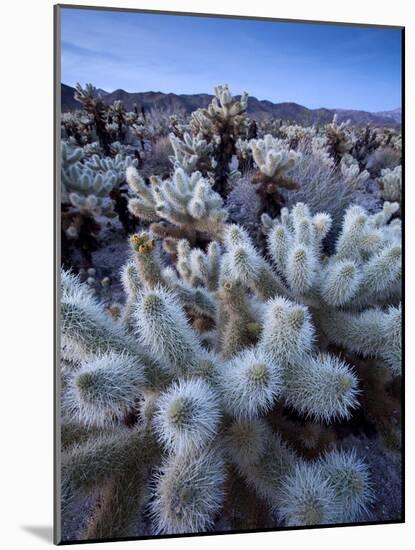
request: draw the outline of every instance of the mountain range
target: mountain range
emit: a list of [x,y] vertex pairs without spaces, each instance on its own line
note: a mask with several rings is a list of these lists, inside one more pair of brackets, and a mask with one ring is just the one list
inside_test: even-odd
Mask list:
[[[249,95],[247,112],[250,117],[259,120],[271,117],[284,120],[288,120],[307,125],[328,123],[333,119],[333,115],[337,113],[339,122],[350,120],[352,124],[358,125],[391,126],[399,126],[401,122],[401,107],[390,111],[372,112],[360,110],[332,109],[323,108],[311,109],[292,102],[273,103],[267,100],[260,100]],[[179,111],[190,113],[199,108],[206,108],[210,103],[213,96],[208,94],[179,94],[156,92],[138,92],[134,93],[119,89],[109,92],[98,88],[98,91],[107,105],[112,104],[116,100],[122,100],[127,110],[132,110],[135,104],[140,109],[149,110],[153,108],[167,111],[171,113]],[[80,105],[74,98],[75,88],[61,83],[61,106],[62,112],[79,109]]]

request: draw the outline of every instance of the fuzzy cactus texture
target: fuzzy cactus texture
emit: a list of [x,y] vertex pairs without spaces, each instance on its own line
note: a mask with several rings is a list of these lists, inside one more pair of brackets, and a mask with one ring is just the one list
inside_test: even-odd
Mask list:
[[385,201],[402,203],[402,166],[398,166],[392,170],[390,169],[386,169],[382,170],[381,175],[379,179],[380,188],[381,190],[380,192],[381,198]]
[[[164,267],[153,241],[147,232],[131,236],[131,259],[122,271],[127,298],[124,312],[114,322],[73,274],[62,272],[62,331],[64,355],[74,367],[69,372],[62,399],[64,418],[89,430],[108,429],[127,438],[144,437],[153,440],[144,466],[157,471],[141,489],[150,501],[154,533],[202,532],[211,528],[226,498],[226,466],[229,460],[251,488],[267,501],[276,524],[305,525],[355,521],[364,515],[372,497],[367,466],[359,456],[334,449],[317,462],[307,463],[267,423],[279,403],[306,419],[327,425],[334,421],[349,418],[360,404],[361,384],[351,361],[354,355],[379,358],[396,376],[400,365],[400,223],[390,219],[397,206],[386,202],[381,212],[371,216],[358,206],[348,208],[333,256],[326,258],[321,245],[331,226],[330,215],[310,212],[306,205],[299,203],[290,211],[283,209],[279,219],[262,216],[272,265],[260,253],[245,230],[237,225],[225,224],[220,243],[213,241],[206,252],[192,247],[186,239],[179,240],[175,267]],[[94,456],[94,469],[109,456],[100,454],[99,445]],[[82,451],[89,452],[90,441],[77,447],[77,461]],[[72,475],[80,476],[76,464],[68,467]],[[182,171],[178,183],[190,181]],[[343,348],[348,355],[347,361],[336,350]],[[129,181],[138,175],[129,167]]]
[[298,161],[302,154],[292,151],[288,151],[281,147],[281,141],[272,137],[271,135],[266,135],[263,139],[250,141],[250,145],[254,160],[262,176],[258,176],[258,181],[265,180],[269,183],[273,183],[288,188],[295,187],[295,184],[285,176],[285,173],[292,169]]
[[127,181],[134,196],[129,199],[128,206],[130,212],[139,219],[152,222],[151,230],[157,235],[163,237],[170,237],[176,240],[183,237],[189,239],[193,244],[197,242],[199,236],[205,234],[211,239],[217,238],[220,234],[227,216],[227,212],[223,207],[223,201],[220,195],[213,190],[209,181],[199,172],[193,172],[189,176],[181,166],[176,168],[171,179],[162,181],[160,178],[152,177],[148,186],[136,169],[132,166],[127,169]]
[[97,90],[92,84],[86,84],[84,88],[78,83],[75,91],[74,98],[79,101],[85,111],[91,118],[92,125],[94,126],[95,134],[101,147],[107,156],[110,152],[110,137],[108,134],[106,126],[107,122],[106,117],[106,113],[107,109],[103,101],[102,97]]
[[169,136],[171,144],[173,148],[174,154],[170,159],[174,166],[181,168],[188,174],[198,170],[204,173],[212,170],[215,164],[212,160],[210,156],[213,150],[213,144],[208,142],[199,135],[195,137],[185,131],[182,140],[173,133]]
[[368,171],[366,170],[361,171],[359,165],[357,161],[353,156],[349,154],[343,155],[340,165],[341,172],[344,177],[346,182],[350,185],[354,187],[358,187],[363,185],[368,179],[370,175]]
[[[335,117],[331,123],[248,118],[248,95],[233,96],[228,86],[216,86],[211,102],[191,113],[108,100],[91,85],[77,87],[76,98],[83,110],[62,115],[62,258],[60,310],[61,376],[60,380],[61,510],[66,541],[323,525],[371,521],[379,493],[379,474],[371,451],[380,439],[389,451],[399,450],[402,347],[402,143],[399,129],[356,127]],[[231,204],[242,181],[252,205]],[[246,212],[251,206],[252,219],[247,223]]]
[[[110,192],[116,184],[116,174],[110,169],[102,171],[80,162],[83,158],[83,152],[81,148],[70,148],[67,144],[62,144],[61,155],[61,164],[62,162],[61,175],[62,186],[61,199],[62,203],[70,205],[84,215],[99,216],[103,215],[110,216],[113,214],[113,203],[109,196]],[[77,237],[77,232],[76,226],[72,224],[66,231],[69,236]]]
[[252,183],[255,187],[256,192],[260,198],[261,204],[261,212],[267,211],[272,214],[276,214],[284,203],[284,199],[281,193],[281,189],[290,190],[298,189],[298,183],[293,180],[289,175],[292,170],[299,162],[302,156],[301,152],[291,150],[287,142],[279,138],[275,138],[270,134],[266,134],[263,139],[253,139],[249,141],[249,146],[252,153],[252,159],[254,164],[257,169],[252,178]]
[[[345,212],[342,229],[338,237],[333,256],[325,257],[322,253],[322,241],[330,228],[331,218],[323,213],[312,215],[306,205],[299,203],[290,211],[283,209],[280,218],[273,220],[264,214],[262,220],[267,236],[268,251],[282,280],[293,298],[308,304],[322,335],[334,343],[364,354],[382,359],[394,371],[400,370],[401,361],[400,354],[391,354],[387,351],[400,346],[400,313],[394,316],[393,311],[399,311],[402,287],[401,223],[399,219],[390,220],[399,207],[397,203],[385,202],[381,212],[369,216],[360,206],[352,206]],[[385,299],[391,308],[385,310]]]
[[63,142],[61,146],[61,196],[63,256],[67,258],[70,248],[79,248],[84,254],[87,264],[91,264],[91,252],[97,248],[101,229],[104,221],[118,217],[127,231],[130,226],[128,222],[128,211],[126,205],[126,199],[122,196],[121,187],[126,180],[126,167],[137,165],[137,160],[127,155],[116,154],[114,158],[102,158],[94,151],[88,156],[85,151],[86,146],[81,148],[71,144]]
[[330,153],[336,164],[340,161],[343,155],[349,153],[353,146],[353,136],[350,130],[350,121],[346,121],[338,124],[337,120],[338,120],[337,114],[335,114],[331,123],[326,125],[326,137],[327,143]]
[[222,194],[227,194],[227,183],[231,170],[229,165],[236,152],[236,143],[239,137],[247,137],[249,123],[246,113],[248,102],[248,95],[245,91],[239,98],[232,95],[228,85],[220,86],[214,88],[215,95],[207,109],[198,109],[191,114],[190,128],[193,135],[205,137],[213,146],[214,172],[214,189]]

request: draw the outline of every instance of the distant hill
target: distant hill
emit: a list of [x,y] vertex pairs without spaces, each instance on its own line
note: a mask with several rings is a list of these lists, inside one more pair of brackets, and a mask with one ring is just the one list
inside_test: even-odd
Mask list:
[[74,99],[75,88],[74,88],[62,83],[61,86],[61,109],[63,112],[68,111],[79,109],[80,103]]
[[386,111],[377,112],[376,114],[380,116],[389,118],[398,124],[401,124],[402,113],[402,109],[401,108],[397,108],[397,109]]
[[[323,124],[331,121],[335,113],[337,113],[339,122],[350,119],[352,124],[359,125],[395,126],[401,124],[401,109],[375,113],[357,110],[331,109],[322,108],[316,109],[309,109],[301,105],[291,102],[275,103],[249,96],[248,103],[248,113],[250,117],[259,120],[270,117],[298,122],[304,124]],[[211,101],[213,96],[208,94],[179,95],[171,93],[166,94],[161,92],[140,92],[132,93],[119,89],[112,92],[99,91],[105,103],[110,104],[116,100],[121,100],[128,110],[132,110],[134,105],[147,110],[154,108],[171,112],[178,111],[190,113],[199,108],[207,107]],[[79,104],[73,97],[75,89],[62,83],[61,87],[62,101],[62,111],[71,111],[79,108]]]

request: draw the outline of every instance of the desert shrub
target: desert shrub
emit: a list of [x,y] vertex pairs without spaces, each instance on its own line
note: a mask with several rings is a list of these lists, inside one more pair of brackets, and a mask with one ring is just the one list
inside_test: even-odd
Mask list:
[[245,172],[242,177],[237,180],[228,196],[226,200],[226,207],[229,213],[230,220],[252,229],[258,221],[261,205],[260,197],[258,195],[255,188],[252,184],[253,171],[249,172]]
[[352,186],[348,185],[345,177],[340,174],[338,170],[321,162],[321,160],[312,153],[303,153],[302,157],[297,165],[292,169],[291,174],[292,178],[299,183],[298,188],[284,194],[286,204],[289,208],[298,202],[302,202],[308,204],[311,211],[314,212],[322,211],[328,213],[331,217],[333,222],[330,235],[332,243],[340,228],[344,212],[347,208],[354,200],[356,195],[356,191]]
[[378,180],[379,185],[380,189],[380,195],[383,201],[396,202],[401,206],[402,198],[402,167],[399,165],[393,169],[385,169],[381,171],[381,176]]
[[[184,113],[180,111],[176,111],[171,108],[161,109],[157,107],[153,107],[147,110],[144,110],[144,123],[147,130],[147,134],[152,140],[156,140],[161,137],[168,137],[168,136],[172,129],[172,125],[180,123],[176,119],[183,120],[184,118]],[[172,121],[172,117],[176,117],[174,121]]]
[[382,147],[373,152],[368,158],[366,165],[367,170],[371,173],[372,177],[380,177],[382,170],[390,169],[392,170],[401,164],[401,158],[402,156],[400,151],[391,147]]
[[151,151],[147,154],[142,170],[143,176],[148,177],[152,175],[160,176],[164,179],[169,175],[172,169],[172,165],[170,158],[173,154],[173,149],[169,137],[165,136],[158,138],[156,142],[151,147]]

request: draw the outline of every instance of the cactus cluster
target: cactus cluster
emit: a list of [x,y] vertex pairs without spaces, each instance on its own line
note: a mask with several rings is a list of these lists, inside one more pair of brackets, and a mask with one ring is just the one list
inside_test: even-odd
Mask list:
[[182,168],[188,175],[196,171],[200,171],[205,174],[213,169],[216,164],[212,161],[211,156],[213,149],[213,145],[206,140],[198,136],[193,136],[185,131],[182,140],[173,133],[170,134],[170,141],[174,151],[174,156],[170,158],[175,168]]
[[127,171],[127,181],[134,196],[129,199],[128,206],[131,213],[140,220],[153,222],[151,226],[153,232],[162,237],[170,237],[175,240],[179,238],[186,237],[193,243],[197,242],[199,235],[206,235],[211,239],[217,237],[222,230],[227,213],[223,206],[223,201],[220,195],[213,190],[210,182],[197,171],[190,175],[181,167],[176,167],[171,179],[165,180],[154,176],[150,178],[150,185],[146,183],[134,167],[129,167]]
[[[400,206],[396,203],[385,202],[381,212],[369,216],[360,206],[352,206],[346,212],[333,255],[328,258],[321,254],[321,243],[330,228],[331,220],[325,213],[312,216],[305,205],[299,203],[289,212],[284,208],[279,219],[273,221],[267,214],[261,217],[267,236],[268,250],[278,272],[294,298],[306,302],[315,314],[315,321],[321,324],[321,332],[328,340],[347,349],[365,356],[375,356],[381,358],[394,373],[399,373],[401,366],[400,348],[401,344],[400,325],[401,274],[402,270],[401,219],[390,219]],[[385,300],[389,307],[385,309]]]
[[[66,374],[62,400],[63,427],[76,425],[87,433],[85,442],[69,449],[65,455],[63,475],[67,507],[76,492],[109,477],[114,481],[94,519],[101,536],[124,536],[128,527],[107,523],[105,535],[102,514],[106,514],[123,479],[123,468],[130,468],[132,447],[142,480],[136,499],[150,503],[135,512],[149,517],[151,533],[201,532],[212,528],[224,504],[229,463],[261,499],[265,499],[276,525],[307,525],[357,521],[364,518],[373,495],[366,465],[352,452],[329,450],[316,461],[307,462],[272,429],[267,420],[279,402],[311,421],[326,424],[349,417],[359,405],[359,380],[352,366],[334,349],[379,359],[397,375],[400,367],[400,225],[397,220],[388,223],[397,206],[386,202],[381,213],[372,216],[353,206],[346,213],[334,255],[325,257],[321,246],[332,221],[324,212],[312,215],[303,203],[289,211],[283,208],[278,219],[262,216],[272,265],[258,251],[242,226],[225,224],[219,241],[212,241],[207,252],[190,246],[186,239],[178,241],[176,266],[164,267],[155,242],[147,231],[131,237],[131,259],[124,268],[122,280],[127,297],[120,319],[113,321],[76,277],[64,271],[62,275],[62,340]],[[129,179],[138,175],[129,167]]]
[[279,138],[274,138],[269,134],[262,139],[254,139],[249,142],[250,147],[252,151],[253,161],[258,169],[252,178],[252,183],[254,184],[262,202],[262,211],[267,211],[274,214],[281,207],[283,200],[279,192],[280,189],[285,189],[292,190],[298,188],[298,184],[287,175],[298,163],[301,158],[302,154],[296,151],[287,149],[284,143]]
[[74,148],[62,142],[61,155],[61,206],[62,228],[62,262],[70,265],[70,251],[72,247],[77,245],[89,263],[91,251],[97,248],[97,240],[101,227],[99,218],[103,216],[110,217],[114,216],[113,202],[110,195],[116,180],[115,174],[111,172],[101,172],[93,170],[83,163],[83,150],[79,147]]
[[191,115],[190,127],[193,134],[207,137],[214,143],[214,150],[213,157],[215,162],[214,171],[215,190],[226,195],[228,179],[231,170],[229,165],[236,152],[236,143],[239,137],[246,137],[248,130],[248,120],[246,113],[248,102],[248,95],[245,91],[240,98],[232,96],[229,87],[225,85],[215,87],[215,96],[207,109],[198,109]]
[[110,140],[106,126],[107,122],[106,117],[106,107],[101,97],[94,86],[91,84],[87,84],[84,88],[78,83],[76,87],[74,98],[80,102],[84,110],[89,116],[91,120],[95,134],[101,147],[106,155],[110,155]]
[[358,162],[351,154],[347,154],[342,157],[340,165],[341,172],[344,177],[346,183],[356,188],[363,186],[370,176],[369,172],[366,170],[361,170]]
[[[306,126],[273,119],[256,122],[247,117],[248,94],[233,97],[227,85],[215,87],[215,95],[210,105],[187,116],[182,113],[171,113],[135,107],[129,112],[120,100],[108,106],[93,85],[83,87],[78,84],[75,95],[83,110],[62,114],[62,138],[71,150],[82,147],[83,164],[91,160],[91,170],[98,163],[119,165],[100,169],[104,178],[109,169],[117,175],[117,184],[113,186],[109,201],[99,199],[98,211],[111,214],[109,207],[112,201],[115,212],[127,233],[134,231],[136,222],[127,209],[128,193],[125,183],[125,172],[117,157],[134,159],[134,166],[141,168],[147,185],[150,176],[157,175],[164,180],[171,176],[171,169],[181,168],[190,176],[197,170],[225,200],[238,183],[242,175],[254,185],[260,205],[259,211],[277,215],[282,206],[294,204],[300,200],[312,204],[316,186],[302,186],[296,175],[299,170],[302,174],[309,158],[313,164],[320,163],[323,179],[318,200],[322,207],[332,214],[338,227],[338,216],[330,198],[334,194],[349,195],[348,186],[357,197],[366,191],[368,176],[379,177],[383,169],[394,168],[400,163],[401,145],[399,132],[391,129],[356,128],[347,123],[338,124],[335,116],[332,123],[324,126]],[[79,220],[65,220],[65,239],[71,239],[77,234],[85,237],[86,249],[92,248],[99,232],[98,220],[91,218],[90,223],[78,224]],[[331,184],[333,180],[339,180],[342,191]],[[348,205],[341,199],[341,210]],[[287,189],[294,193],[292,197],[287,196]],[[86,202],[81,198],[84,211]],[[309,188],[309,196],[303,194]]]
[[387,201],[398,202],[400,206],[402,199],[402,169],[400,165],[392,170],[390,169],[386,169],[382,170],[381,175],[379,179],[380,189],[381,189],[380,193],[382,200]]
[[[396,395],[401,373],[401,294],[402,288],[401,165],[382,170],[378,182],[383,203],[369,210],[356,203],[376,173],[371,164],[374,153],[390,149],[398,159],[401,145],[398,131],[355,129],[349,123],[305,126],[277,120],[250,121],[246,115],[248,96],[233,97],[227,86],[218,86],[210,106],[189,116],[138,109],[128,112],[120,101],[106,106],[94,87],[76,88],[83,111],[62,117],[62,227],[65,238],[87,245],[92,234],[97,247],[100,222],[116,214],[124,227],[122,260],[111,274],[88,262],[76,275],[69,258],[62,257],[61,288],[61,496],[64,539],[70,539],[68,526],[81,509],[88,519],[78,524],[77,540],[274,527],[324,525],[369,521],[377,492],[367,456],[343,443],[341,433],[362,418],[371,421],[385,437],[396,437]],[[232,222],[228,192],[243,181],[260,203],[255,227]],[[110,286],[120,289],[113,302]]]
[[[118,154],[115,159],[107,158],[101,158],[96,154],[88,159],[84,159],[83,149],[71,147],[62,142],[61,155],[61,201],[63,205],[69,205],[81,215],[96,218],[103,216],[111,217],[115,216],[114,203],[111,197],[111,192],[125,182],[126,167],[136,165],[136,161],[129,157],[123,158]],[[72,222],[66,229],[67,236],[74,239],[79,237],[79,224],[75,215]]]
[[343,122],[339,124],[337,122],[337,115],[334,115],[332,123],[326,125],[326,134],[327,144],[336,163],[339,162],[344,154],[349,153],[353,146],[353,136],[349,129],[350,121]]
[[[61,176],[62,188],[61,199],[63,203],[70,204],[82,213],[99,216],[104,214],[108,215],[112,214],[112,202],[108,200],[109,194],[115,184],[116,177],[114,173],[107,171],[102,172],[92,169],[87,165],[80,162],[83,156],[82,148],[77,148],[72,150],[66,145],[62,143],[61,156]],[[71,226],[67,231],[68,235],[77,237],[75,226]]]

